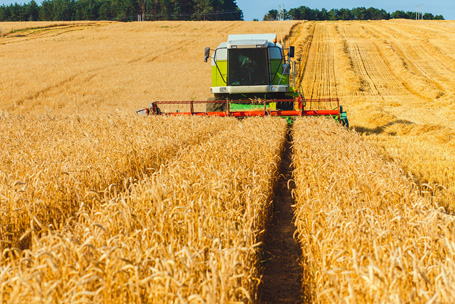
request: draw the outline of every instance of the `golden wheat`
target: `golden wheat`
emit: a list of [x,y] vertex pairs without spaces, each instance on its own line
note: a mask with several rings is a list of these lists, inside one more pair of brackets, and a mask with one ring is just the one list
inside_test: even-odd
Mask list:
[[[0,111],[11,113],[57,114],[62,113],[103,113],[117,110],[132,112],[147,105],[153,100],[205,100],[210,97],[211,71],[210,63],[203,63],[204,47],[215,48],[222,42],[227,40],[228,34],[269,33],[277,33],[279,38],[284,37],[295,22],[290,21],[276,22],[174,22],[164,21],[162,22],[121,23],[113,22],[71,23],[66,26],[52,27],[53,23],[41,25],[41,30],[27,30],[19,33],[22,37],[6,37],[0,41],[5,59],[0,66],[0,74],[4,75],[0,81]],[[21,27],[36,26],[26,24]]]
[[298,119],[294,126],[293,141],[296,190],[296,219],[297,235],[304,253],[304,288],[306,299],[318,303],[381,303],[426,302],[449,303],[454,302],[455,260],[455,218],[437,209],[436,205],[420,196],[414,184],[409,182],[397,164],[387,161],[359,136],[326,119]]
[[454,130],[455,126],[455,109],[453,105],[455,100],[455,53],[448,47],[455,38],[452,21],[445,22],[393,20],[395,21],[347,22],[318,22],[305,24],[306,29],[300,31],[300,35],[305,42],[296,40],[297,47],[304,52],[297,52],[306,64],[300,78],[305,97],[339,97],[343,106],[347,110],[351,126],[379,145],[387,156],[391,156],[400,161],[410,172],[425,191],[437,188],[442,191],[432,191],[438,201],[448,210],[454,210],[455,188],[455,180],[450,172],[455,172],[455,163],[449,155],[455,154]]
[[[136,182],[121,195],[110,189],[103,195],[97,196],[96,203],[89,205],[80,200],[73,223],[55,231],[50,230],[40,237],[32,232],[33,246],[14,258],[14,254],[3,255],[2,266],[1,293],[5,302],[81,302],[209,303],[229,303],[233,301],[254,301],[260,279],[258,252],[263,230],[270,211],[271,196],[285,136],[285,120],[270,119],[226,120],[229,126],[207,140],[181,150],[175,158],[156,172]],[[190,122],[195,118],[185,118]]]
[[230,119],[219,121],[211,118],[189,119],[166,117],[156,117],[144,118],[116,115],[108,115],[95,119],[85,116],[53,117],[0,117],[0,149],[4,152],[0,156],[1,170],[0,194],[2,199],[0,235],[2,242],[0,249],[8,243],[8,247],[28,248],[30,244],[30,233],[32,229],[37,233],[60,228],[70,222],[80,202],[89,203],[108,189],[122,191],[147,174],[151,174],[183,148],[205,140],[218,131],[227,127]]
[[80,27],[89,26],[99,24],[108,24],[109,22],[78,21],[76,22],[70,21],[32,21],[28,22],[0,22],[0,26],[4,29],[4,34],[10,37],[19,38],[32,34],[36,35],[37,34],[43,35],[44,34],[48,34],[51,32],[56,32],[56,30],[67,29],[76,29]]
[[266,118],[248,120],[162,117],[138,118],[123,115],[156,100],[203,100],[209,97],[210,67],[201,60],[204,47],[215,47],[230,34],[275,32],[295,45],[301,62],[297,80],[307,98],[340,97],[354,129],[363,136],[343,130],[327,120],[298,119],[294,127],[297,235],[304,251],[304,286],[307,299],[320,303],[453,302],[455,259],[454,221],[441,207],[453,211],[455,198],[455,107],[455,61],[453,21],[440,22],[395,20],[368,22],[157,22],[134,23],[96,22],[42,23],[1,23],[5,35],[0,41],[7,59],[0,67],[0,152],[0,303],[70,302],[213,303],[256,302],[259,281],[258,252],[265,223],[269,217],[271,196],[285,133],[285,121]]

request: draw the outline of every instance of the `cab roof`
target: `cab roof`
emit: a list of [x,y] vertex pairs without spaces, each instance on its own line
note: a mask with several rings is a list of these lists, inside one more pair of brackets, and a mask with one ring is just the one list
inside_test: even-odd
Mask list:
[[[233,45],[235,49],[236,48],[248,48],[257,46],[261,45],[263,47],[274,46],[273,41],[277,38],[277,34],[237,34],[235,35],[228,35],[227,48],[232,48]],[[281,47],[278,43],[277,46]]]

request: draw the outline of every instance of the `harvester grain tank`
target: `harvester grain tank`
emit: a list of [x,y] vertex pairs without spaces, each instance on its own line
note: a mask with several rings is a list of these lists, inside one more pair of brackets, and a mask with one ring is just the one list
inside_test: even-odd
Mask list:
[[[285,117],[289,120],[296,116],[332,116],[339,121],[347,125],[347,117],[339,103],[338,98],[318,99],[304,99],[302,90],[296,90],[296,65],[293,46],[285,47],[278,43],[276,34],[245,34],[241,35],[229,35],[227,42],[221,42],[213,52],[208,46],[205,50],[204,59],[206,63],[210,57],[212,84],[210,90],[215,96],[206,101],[153,101],[148,108],[137,110],[138,114],[147,115],[151,114],[160,115],[198,115],[243,117],[252,116],[280,116]],[[159,108],[163,104],[189,104],[189,112],[174,112],[166,113]],[[194,111],[194,104],[206,104],[206,111],[202,112]]]

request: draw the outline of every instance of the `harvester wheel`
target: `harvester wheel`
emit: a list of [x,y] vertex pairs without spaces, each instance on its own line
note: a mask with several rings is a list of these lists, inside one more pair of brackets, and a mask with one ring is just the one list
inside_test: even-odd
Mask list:
[[341,124],[347,128],[349,128],[349,123],[347,118],[343,118],[342,120],[341,118]]
[[[222,112],[226,111],[226,104],[224,103],[209,103],[207,104],[206,105],[206,112]],[[213,101],[217,99],[213,98],[208,98],[207,101]]]

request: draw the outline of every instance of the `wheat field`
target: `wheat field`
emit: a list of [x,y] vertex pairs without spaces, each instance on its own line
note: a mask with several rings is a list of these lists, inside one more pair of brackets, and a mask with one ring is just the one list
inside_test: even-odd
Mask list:
[[[278,23],[226,22],[156,22],[134,23],[82,23],[65,27],[50,28],[49,32],[44,35],[34,29],[22,32],[19,37],[6,35],[0,40],[2,65],[0,71],[3,76],[0,82],[0,109],[9,113],[61,114],[94,112],[111,112],[116,110],[132,112],[137,109],[147,107],[153,100],[206,100],[210,97],[211,73],[210,63],[203,63],[204,47],[216,48],[220,42],[227,40],[227,34],[274,32],[280,37],[285,37],[293,23],[288,21]],[[0,23],[0,27],[8,28],[19,27],[8,23],[4,26]],[[32,27],[37,28],[37,24],[33,22]],[[50,26],[47,22],[42,27]]]
[[300,33],[290,40],[298,47],[299,55],[306,63],[300,72],[301,86],[306,98],[339,97],[348,113],[351,126],[368,140],[376,144],[388,156],[400,162],[403,167],[423,189],[423,193],[430,193],[431,197],[448,210],[453,210],[455,198],[455,88],[455,55],[451,47],[455,38],[454,30],[455,22],[451,21],[438,22],[399,20],[390,21],[334,22],[306,22],[300,25]]
[[319,119],[299,119],[294,126],[294,174],[296,182],[296,229],[304,254],[304,282],[305,298],[307,302],[324,303],[452,303],[454,298],[455,237],[453,233],[455,226],[455,218],[447,214],[435,204],[420,195],[415,184],[408,180],[402,169],[395,163],[388,161],[358,135],[345,130],[331,121]]
[[[35,153],[36,164],[25,165],[2,181],[2,247],[0,287],[1,302],[16,303],[36,303],[44,301],[59,303],[89,302],[98,303],[170,303],[190,301],[196,303],[228,303],[234,301],[255,301],[260,278],[258,260],[258,246],[270,209],[270,198],[276,177],[277,164],[284,141],[286,121],[277,119],[252,119],[242,122],[232,119],[194,118],[147,118],[129,117],[110,117],[91,125],[88,118],[72,117],[39,121],[56,130],[64,130],[67,135],[63,140],[55,133],[37,148],[24,146],[24,153]],[[147,124],[151,129],[138,136],[123,133],[135,131],[127,126],[132,123]],[[59,168],[43,162],[62,157],[53,154],[67,154],[68,159],[60,163],[67,168]],[[94,145],[89,149],[72,141],[85,136]],[[81,137],[74,127],[74,122],[87,124]],[[12,164],[25,160],[24,155],[16,154],[7,162]],[[94,157],[87,157],[87,151],[100,152]],[[20,121],[6,121],[21,128]],[[81,196],[72,198],[69,193]]]
[[[391,20],[387,21],[293,22],[48,22],[0,23],[0,170],[0,303],[258,303],[263,269],[263,238],[274,209],[272,204],[288,130],[292,138],[293,183],[295,237],[302,249],[302,302],[333,303],[453,303],[455,291],[455,241],[454,237],[455,171],[455,21],[434,21]],[[210,97],[210,65],[203,62],[203,47],[215,48],[228,34],[277,33],[279,38],[296,47],[297,82],[306,98],[339,98],[349,115],[350,131],[326,119],[299,119],[290,127],[280,118],[244,119],[197,117],[135,117],[135,111],[156,100],[205,100]]]

